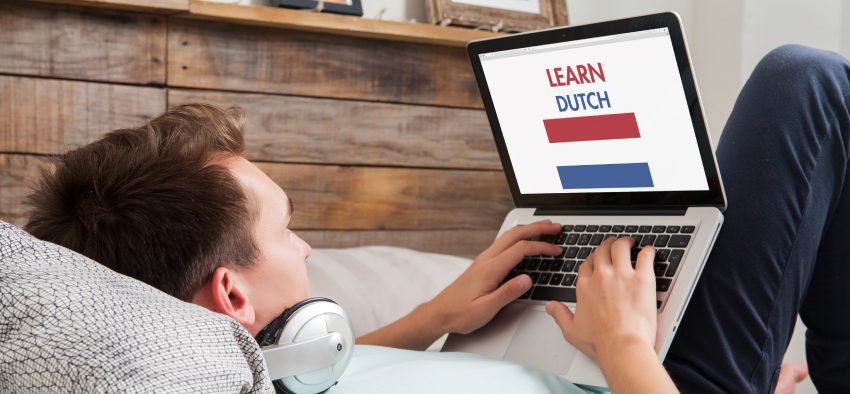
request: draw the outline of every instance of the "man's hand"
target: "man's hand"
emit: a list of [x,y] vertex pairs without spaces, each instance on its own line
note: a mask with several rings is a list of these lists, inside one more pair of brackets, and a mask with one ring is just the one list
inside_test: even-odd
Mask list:
[[531,278],[525,274],[515,277],[503,284],[500,283],[507,275],[525,256],[542,255],[552,256],[561,253],[562,249],[549,243],[527,240],[542,234],[556,234],[560,232],[561,226],[550,221],[542,221],[531,224],[518,226],[506,232],[474,260],[470,267],[442,292],[426,305],[430,308],[443,328],[443,332],[469,333],[478,329],[490,321],[498,311],[530,289],[532,285]]
[[653,266],[655,252],[653,247],[646,247],[638,255],[635,269],[631,266],[630,251],[635,241],[629,238],[611,239],[605,241],[585,261],[580,267],[578,275],[575,314],[561,302],[551,301],[545,306],[560,327],[566,340],[598,363],[613,393],[673,393],[677,391],[654,351],[654,345],[657,328],[655,281]]
[[545,306],[561,328],[565,339],[590,357],[596,359],[598,351],[609,345],[615,345],[622,341],[638,341],[652,347],[654,343],[657,329],[656,301],[655,296],[655,278],[653,266],[655,252],[653,247],[646,247],[638,255],[636,267],[632,268],[630,258],[630,250],[634,242],[632,238],[609,239],[603,242],[594,253],[590,255],[580,267],[576,284],[577,300],[575,315],[564,304],[552,301]]
[[506,232],[476,258],[467,270],[432,300],[419,306],[409,314],[390,324],[356,339],[358,344],[370,344],[416,350],[423,350],[444,334],[452,332],[459,333],[469,333],[488,323],[500,309],[526,292],[532,285],[529,275],[521,275],[501,284],[505,277],[525,256],[541,255],[556,255],[562,252],[561,248],[548,243],[527,240],[542,234],[554,235],[560,232],[561,226],[548,220],[516,227]]

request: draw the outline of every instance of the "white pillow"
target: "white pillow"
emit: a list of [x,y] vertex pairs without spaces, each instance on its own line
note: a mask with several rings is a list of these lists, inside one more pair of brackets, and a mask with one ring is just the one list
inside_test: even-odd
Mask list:
[[7,223],[0,221],[0,392],[119,392],[124,393],[177,392],[198,393],[229,392],[274,392],[257,343],[240,325],[228,317],[176,299],[148,285],[117,273],[87,258],[62,247],[38,240]]
[[462,273],[471,263],[470,259],[453,256],[421,252],[403,248],[384,246],[368,246],[348,249],[315,249],[308,260],[307,269],[312,295],[331,298],[342,306],[349,316],[356,336],[365,334],[392,322],[413,310],[418,305],[431,299]]

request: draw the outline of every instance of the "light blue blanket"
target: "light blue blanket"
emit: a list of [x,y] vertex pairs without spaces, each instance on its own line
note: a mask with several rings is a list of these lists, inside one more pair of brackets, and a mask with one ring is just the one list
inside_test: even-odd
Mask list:
[[586,394],[594,391],[585,390],[560,377],[532,368],[504,361],[495,360],[468,353],[446,353],[410,351],[376,346],[356,345],[351,363],[337,385],[327,393],[332,394],[365,393],[451,393],[553,393]]

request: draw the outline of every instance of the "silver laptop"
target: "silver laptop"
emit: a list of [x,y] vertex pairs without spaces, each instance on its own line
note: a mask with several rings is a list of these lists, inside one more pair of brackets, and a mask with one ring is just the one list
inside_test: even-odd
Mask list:
[[657,248],[655,267],[659,328],[654,349],[663,360],[723,221],[725,195],[707,131],[679,17],[672,12],[620,20],[539,31],[471,42],[467,49],[516,207],[506,216],[499,235],[515,226],[546,219],[563,224],[562,233],[541,239],[564,247],[564,252],[557,257],[531,256],[521,261],[508,277],[528,273],[535,283],[531,290],[499,313],[488,325],[469,335],[450,334],[442,350],[471,352],[525,364],[563,376],[576,383],[607,388],[603,375],[596,364],[567,343],[544,307],[547,300],[560,300],[575,308],[575,281],[579,265],[605,238],[631,236],[638,239],[638,247],[651,244]]

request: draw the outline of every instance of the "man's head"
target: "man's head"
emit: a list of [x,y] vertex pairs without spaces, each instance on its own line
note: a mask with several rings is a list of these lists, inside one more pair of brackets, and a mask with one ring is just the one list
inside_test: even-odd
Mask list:
[[52,171],[45,172],[28,202],[32,209],[26,230],[38,238],[68,247],[123,274],[136,278],[180,299],[193,302],[233,317],[254,334],[289,306],[308,296],[308,283],[304,266],[310,247],[288,229],[292,206],[288,196],[258,168],[243,158],[243,113],[237,109],[222,110],[213,106],[196,104],[176,107],[140,128],[113,131],[100,140],[63,155]]

